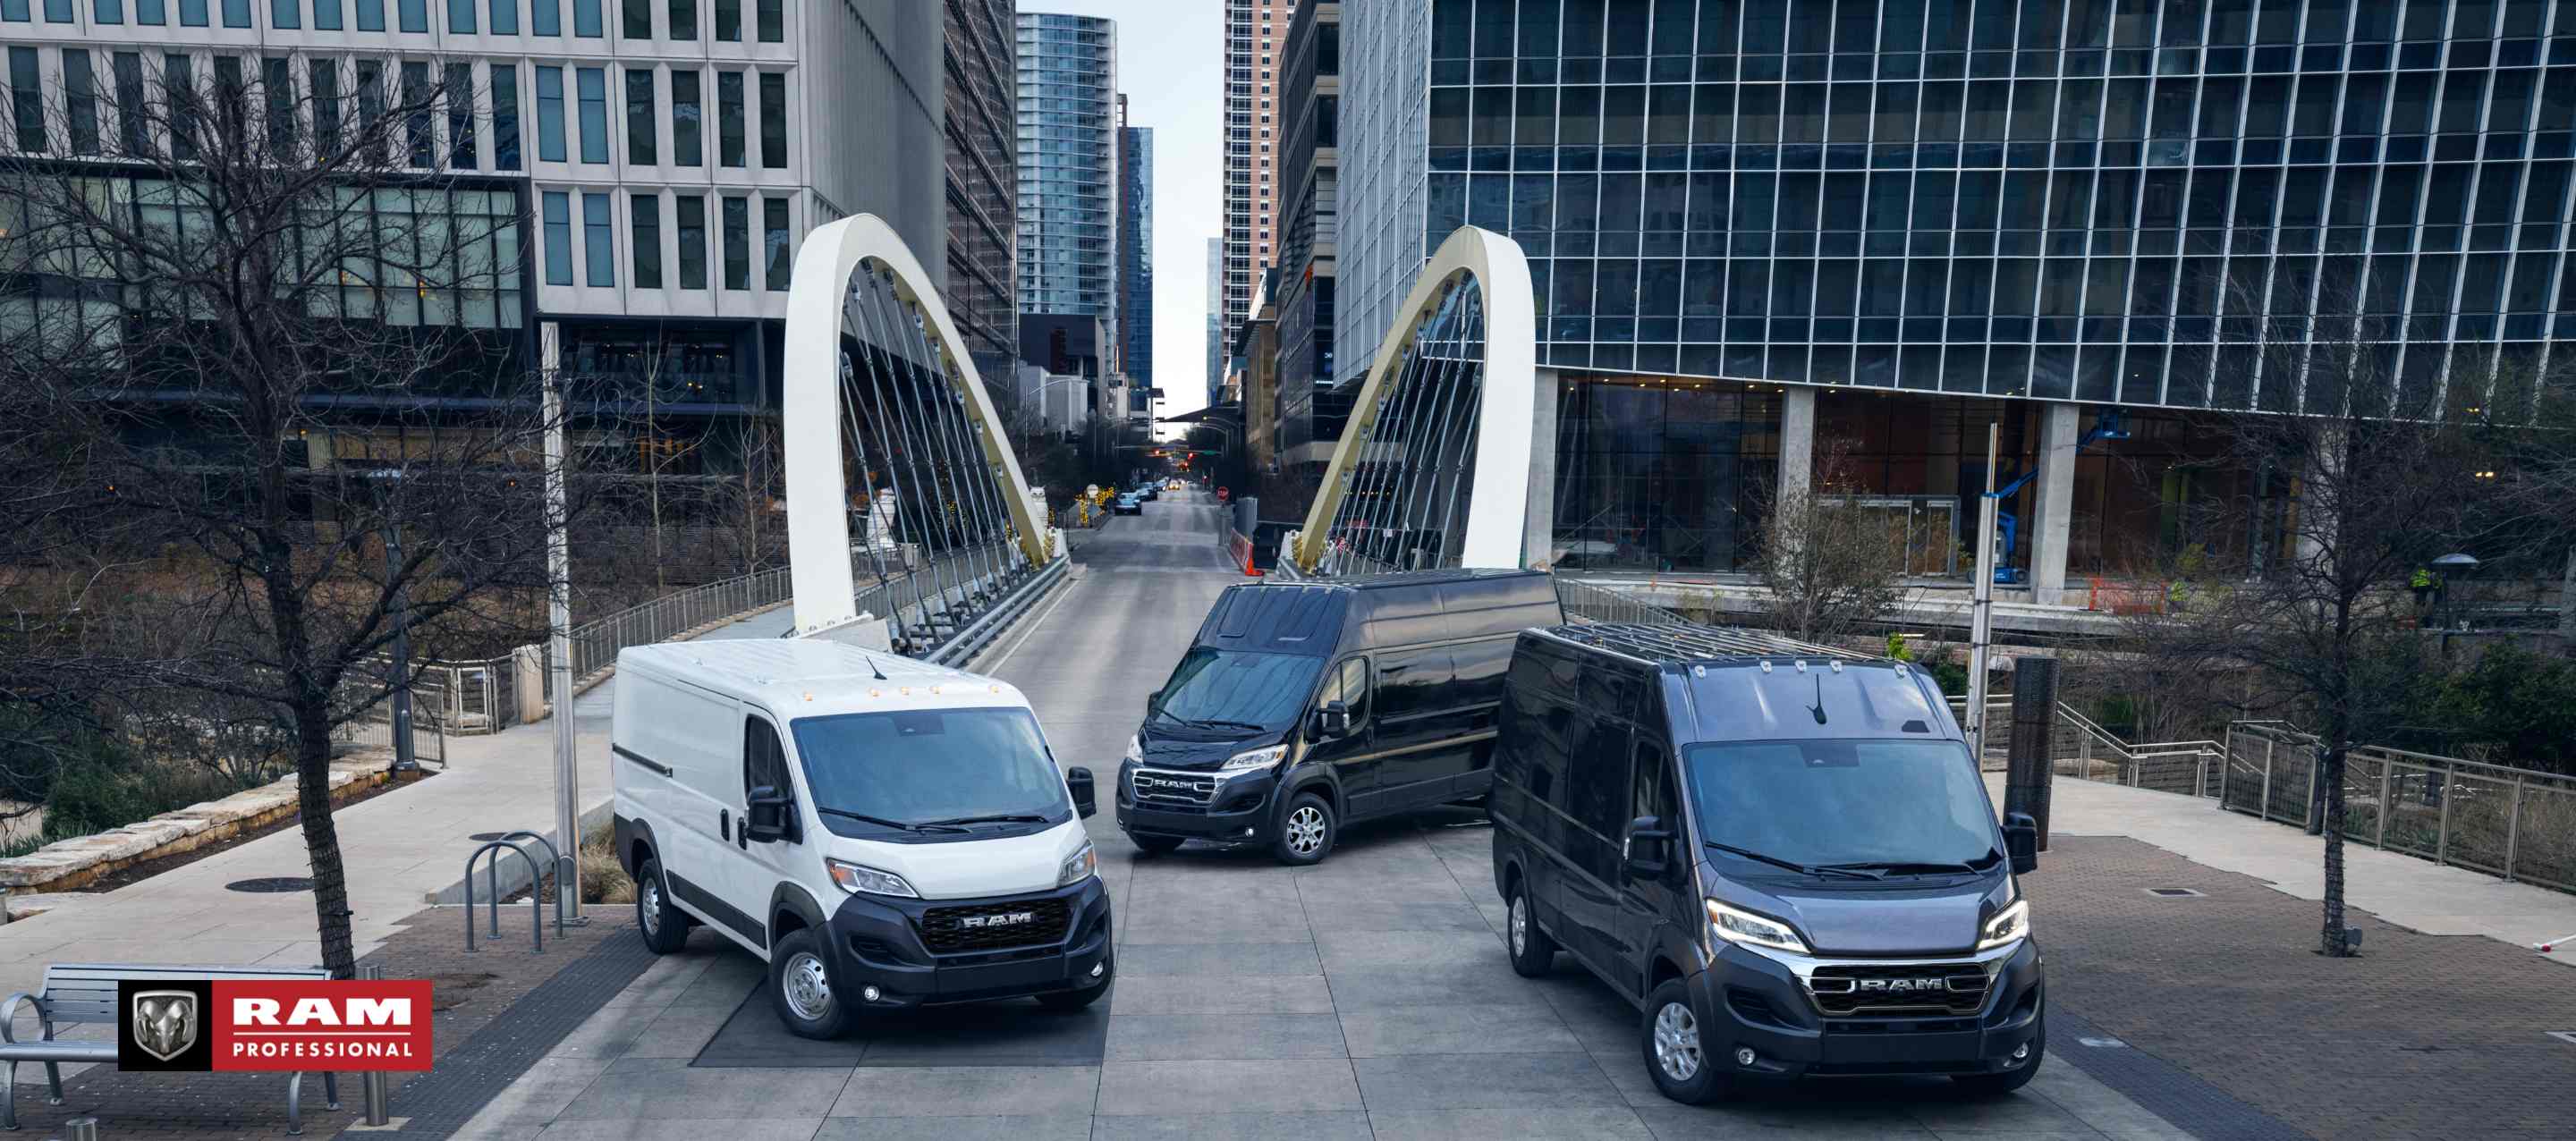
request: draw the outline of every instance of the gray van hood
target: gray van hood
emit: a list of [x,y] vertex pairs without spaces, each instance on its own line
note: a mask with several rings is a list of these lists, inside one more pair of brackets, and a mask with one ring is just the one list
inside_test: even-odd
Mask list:
[[1993,911],[1985,903],[2001,881],[1985,879],[1918,890],[1842,890],[1834,891],[1770,890],[1780,917],[1794,923],[1817,955],[1950,955],[1966,953],[1976,945],[1982,920]]

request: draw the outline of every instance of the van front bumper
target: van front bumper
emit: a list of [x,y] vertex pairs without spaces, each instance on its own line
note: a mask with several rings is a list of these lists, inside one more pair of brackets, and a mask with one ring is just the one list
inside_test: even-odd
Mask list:
[[[1104,985],[1116,974],[1111,946],[1111,904],[1099,877],[1051,891],[985,898],[920,900],[848,895],[828,921],[834,957],[831,976],[835,998],[859,1009],[891,1009],[992,1000],[1089,989]],[[1007,923],[964,936],[957,925],[964,919],[1009,919],[1027,913],[1043,937],[1029,942],[1012,944]],[[863,997],[867,987],[877,987],[877,999]],[[1060,928],[1051,919],[1059,913],[1067,918]]]
[[[1723,945],[1715,964],[1692,978],[1689,990],[1698,1013],[1703,1051],[1709,1063],[1746,1078],[1779,1079],[1852,1076],[1993,1074],[2038,1064],[2045,1048],[2043,964],[2036,943],[2027,940],[1994,956],[1986,997],[1975,1011],[1832,1017],[1823,1014],[1792,962],[1739,946]],[[1739,1064],[1734,1051],[1747,1046],[1757,1054],[1752,1066]],[[1830,960],[1837,964],[1869,963],[1865,960]]]
[[1149,777],[1207,781],[1212,784],[1202,803],[1187,803],[1178,797],[1138,797],[1135,782],[1139,769],[1131,762],[1121,762],[1116,786],[1115,815],[1119,828],[1131,834],[1243,843],[1266,841],[1274,834],[1274,794],[1279,779],[1272,768],[1223,772],[1145,769]]

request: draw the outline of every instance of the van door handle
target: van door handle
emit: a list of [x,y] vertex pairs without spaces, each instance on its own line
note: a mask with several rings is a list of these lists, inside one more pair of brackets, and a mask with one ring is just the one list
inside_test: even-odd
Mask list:
[[720,809],[719,816],[719,830],[720,840],[731,841],[730,816],[729,810]]

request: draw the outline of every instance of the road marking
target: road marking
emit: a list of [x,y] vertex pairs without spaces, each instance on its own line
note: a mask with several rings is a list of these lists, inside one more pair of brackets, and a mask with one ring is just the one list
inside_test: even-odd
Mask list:
[[2553,1031],[2545,1033],[2550,1037],[2576,1046],[2576,1031]]
[[2095,1048],[2124,1048],[2128,1045],[2121,1039],[2107,1037],[2079,1037],[2078,1042],[2085,1046]]
[[[1042,610],[1028,619],[1028,627],[1002,656],[980,671],[989,676],[997,675],[1002,666],[1031,638],[1056,607],[1069,597],[1087,576],[1083,576],[1067,584],[1066,588]],[[1067,567],[1069,577],[1073,568]]]

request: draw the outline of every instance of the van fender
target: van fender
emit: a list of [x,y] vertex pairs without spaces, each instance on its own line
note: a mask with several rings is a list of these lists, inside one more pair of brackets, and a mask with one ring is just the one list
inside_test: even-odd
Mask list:
[[1670,963],[1670,974],[1687,982],[1705,971],[1710,966],[1703,943],[1676,924],[1665,922],[1657,925],[1649,939],[1649,949],[1644,962],[1645,976],[1640,980],[1644,985],[1637,992],[1641,997],[1654,989],[1659,963]]
[[779,923],[779,917],[792,914],[810,930],[823,931],[828,927],[828,913],[801,884],[783,880],[776,886],[764,915],[766,942],[774,943],[779,930],[790,925]]
[[620,814],[612,816],[612,834],[615,853],[622,867],[632,879],[640,869],[640,860],[634,855],[639,845],[646,850],[659,853],[658,842],[649,823],[641,819]]
[[1347,822],[1351,817],[1351,809],[1336,776],[1328,765],[1300,766],[1305,771],[1293,770],[1290,778],[1282,782],[1282,787],[1270,809],[1268,835],[1276,837],[1283,826],[1288,804],[1301,794],[1321,789],[1324,796],[1333,806],[1337,820]]

